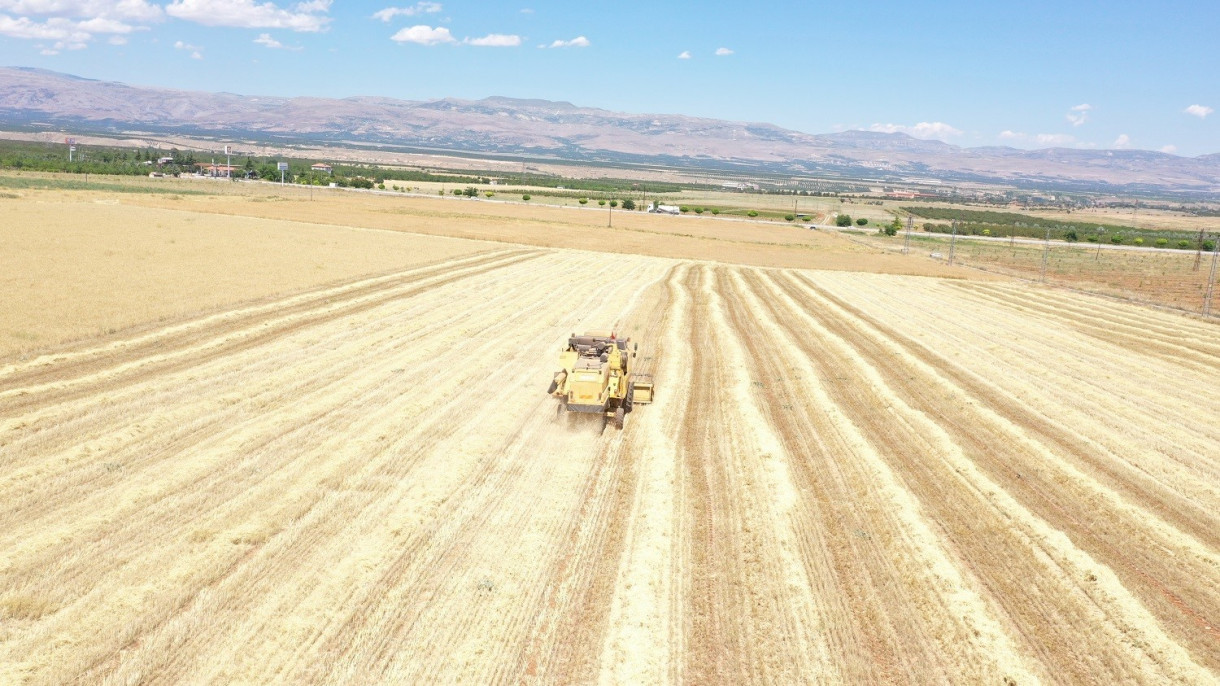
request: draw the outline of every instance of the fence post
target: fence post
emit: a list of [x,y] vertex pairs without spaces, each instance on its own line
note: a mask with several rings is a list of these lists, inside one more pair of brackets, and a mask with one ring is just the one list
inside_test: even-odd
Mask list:
[[950,254],[948,260],[948,266],[953,266],[955,255],[955,247],[957,232],[958,221],[954,219],[952,226],[952,233],[950,250]]
[[1213,254],[1210,273],[1208,280],[1203,307],[1203,316],[1208,318],[1211,314],[1211,308],[1215,285],[1218,258],[1220,258],[1220,233],[1214,239]]
[[913,220],[913,216],[908,216],[906,227],[904,243],[903,254],[909,254],[909,249]]
[[1046,233],[1044,244],[1044,250],[1041,265],[1041,280],[1044,284],[1046,281],[1046,277],[1049,248],[1049,242],[1051,230],[1048,226]]

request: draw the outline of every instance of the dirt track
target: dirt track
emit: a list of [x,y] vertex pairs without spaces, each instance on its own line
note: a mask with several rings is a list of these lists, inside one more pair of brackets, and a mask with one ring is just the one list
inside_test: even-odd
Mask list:
[[[518,682],[693,683],[1216,683],[1220,676],[1220,351],[1215,324],[1013,284],[963,283],[924,278],[737,267],[522,247],[484,252],[144,333],[140,339],[0,366],[0,683]],[[610,325],[633,334],[659,385],[658,401],[633,413],[622,433],[556,415],[545,393],[557,350],[569,332]]]

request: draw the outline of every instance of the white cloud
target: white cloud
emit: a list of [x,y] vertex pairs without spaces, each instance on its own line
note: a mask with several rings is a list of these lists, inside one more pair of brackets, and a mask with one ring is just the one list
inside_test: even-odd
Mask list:
[[191,53],[191,58],[199,60],[203,59],[202,48],[184,42],[179,40],[174,43],[173,47],[178,50],[187,51]]
[[108,44],[119,46],[125,45],[128,43],[128,39],[124,36],[117,35],[111,36],[108,40]]
[[58,50],[44,48],[44,49],[40,50],[40,54],[46,56],[51,56],[58,55],[59,51]]
[[262,45],[270,49],[280,49],[292,51],[300,51],[304,48],[300,46],[288,46],[275,39],[268,33],[261,33],[253,42],[256,44]]
[[688,51],[682,51],[677,57],[678,59],[687,60],[691,59],[691,53]]
[[725,47],[721,47],[716,50],[714,54],[717,56],[726,56],[734,54],[734,51]]
[[589,47],[592,43],[583,35],[570,40],[561,40],[557,39],[547,46],[539,46],[542,47],[555,48],[578,47]]
[[1073,144],[1077,141],[1074,136],[1067,134],[1052,134],[1043,133],[1034,135],[1033,140],[1040,145],[1055,146],[1064,146]]
[[1192,115],[1204,119],[1215,111],[1212,107],[1196,104],[1192,104],[1184,110],[1184,113]]
[[1129,147],[1131,141],[1130,136],[1124,133],[1119,135],[1112,144],[1111,147],[1121,149]]
[[520,45],[522,41],[520,36],[516,35],[500,34],[490,34],[480,38],[466,38],[463,42],[472,46],[491,47],[515,47]]
[[456,42],[448,29],[443,27],[434,28],[426,25],[418,25],[407,28],[403,28],[392,36],[391,40],[402,43],[414,43],[427,46]]
[[885,124],[876,123],[869,127],[869,131],[888,133],[903,133],[920,139],[945,139],[951,137],[961,136],[964,132],[944,122],[920,122],[913,126],[909,126],[889,123]]
[[1077,127],[1085,123],[1088,119],[1088,115],[1092,108],[1088,103],[1072,106],[1066,116],[1066,118],[1072,125]]
[[414,5],[409,7],[388,7],[373,14],[372,17],[387,22],[391,21],[395,16],[413,16],[430,13],[436,13],[442,11],[442,4],[435,2],[418,2]]
[[209,26],[223,26],[245,28],[272,28],[287,29],[300,32],[317,32],[325,30],[331,19],[327,14],[331,4],[331,0],[319,0],[297,3],[291,10],[281,8],[273,2],[258,3],[254,0],[173,0],[165,9],[166,13],[173,17]]
[[102,2],[98,0],[56,1],[50,0],[0,0],[0,9],[14,10],[37,15],[51,15],[42,21],[26,16],[14,17],[0,13],[0,35],[21,39],[56,41],[54,51],[65,49],[76,50],[85,48],[96,34],[121,35],[148,28],[134,25],[124,20],[128,17],[141,15],[148,6],[141,0],[130,2]]
[[998,135],[999,139],[1028,144],[1033,144],[1041,146],[1063,146],[1076,145],[1076,147],[1088,147],[1084,144],[1077,144],[1077,140],[1074,136],[1067,134],[1053,134],[1047,133],[1031,134],[1009,130],[1003,130]]
[[534,12],[535,11],[531,8],[524,8],[519,11],[524,14],[533,14]]
[[1162,153],[1172,154],[1176,153],[1177,149],[1178,148],[1174,145],[1171,144],[1163,146],[1159,149]]
[[0,0],[0,10],[11,12],[20,15],[36,15],[66,18],[112,18],[145,22],[158,20],[163,16],[161,7],[146,0]]

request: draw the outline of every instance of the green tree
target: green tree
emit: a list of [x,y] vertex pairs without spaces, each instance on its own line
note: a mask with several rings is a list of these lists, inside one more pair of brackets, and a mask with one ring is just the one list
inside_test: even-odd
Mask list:
[[852,220],[850,216],[846,214],[839,214],[836,218],[835,222],[837,227],[848,227],[852,225]]
[[679,211],[682,213],[686,213],[690,211],[690,207],[684,205],[679,207]]
[[601,206],[605,206],[606,204],[606,200],[604,199],[599,199],[598,201],[598,205]]
[[478,196],[479,192],[477,188],[473,186],[469,186],[462,192],[465,197],[471,198],[475,198]]
[[580,205],[584,205],[588,203],[588,199],[586,198],[581,198],[577,201]]
[[1066,231],[1063,235],[1063,239],[1068,242],[1077,242],[1079,239],[1077,232],[1073,229]]
[[790,222],[794,220],[795,219],[795,215],[791,214],[787,214],[784,216],[785,220]]
[[695,213],[700,215],[704,212],[704,208],[701,207],[697,207],[693,209]]
[[619,203],[616,199],[612,199],[608,202],[611,208],[617,207]]
[[714,208],[710,211],[713,215],[717,215],[720,214],[720,210],[718,208]]
[[634,200],[629,198],[622,201],[622,208],[625,210],[636,210],[636,205]]

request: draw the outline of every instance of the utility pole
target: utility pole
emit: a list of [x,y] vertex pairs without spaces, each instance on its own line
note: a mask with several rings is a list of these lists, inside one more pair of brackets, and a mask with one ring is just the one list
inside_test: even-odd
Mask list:
[[903,254],[909,254],[909,249],[911,237],[911,233],[913,224],[913,216],[908,216],[904,240]]
[[1046,277],[1049,249],[1049,242],[1051,230],[1048,226],[1046,233],[1044,244],[1044,250],[1041,265],[1041,280],[1044,284],[1046,281]]
[[1198,235],[1197,242],[1197,249],[1196,256],[1192,270],[1193,271],[1199,271],[1200,266],[1204,235],[1203,229],[1201,228]]
[[1210,273],[1207,286],[1203,308],[1203,314],[1206,318],[1211,315],[1211,310],[1212,300],[1215,288],[1218,258],[1220,258],[1220,234],[1217,234],[1214,239],[1213,254]]
[[952,224],[952,233],[950,251],[948,262],[949,267],[953,265],[955,257],[955,247],[957,235],[958,221],[955,219]]
[[606,203],[609,211],[608,216],[608,227],[612,227],[612,216],[613,204],[611,204],[612,201]]

